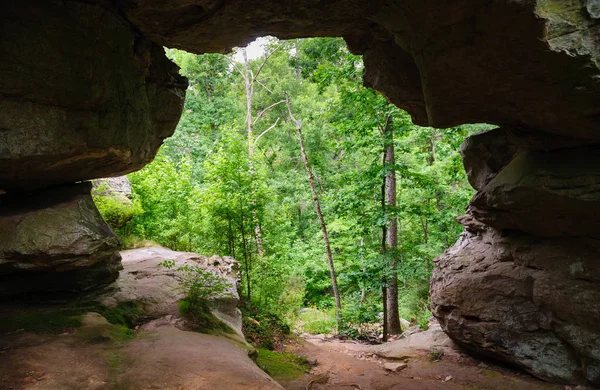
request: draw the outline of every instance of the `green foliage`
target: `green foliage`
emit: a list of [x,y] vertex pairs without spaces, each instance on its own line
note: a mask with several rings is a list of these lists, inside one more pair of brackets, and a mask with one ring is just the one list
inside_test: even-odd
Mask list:
[[256,307],[242,306],[243,324],[242,329],[246,339],[256,347],[270,350],[283,351],[284,344],[289,338],[291,331],[289,325],[277,315]]
[[429,305],[428,286],[426,283],[417,281],[407,285],[406,287],[399,289],[399,300],[400,316],[405,319],[411,322],[415,322],[423,329],[428,329],[428,321],[432,314],[428,309]]
[[128,328],[133,329],[145,319],[146,315],[144,309],[143,303],[139,301],[129,301],[125,302],[121,302],[116,306],[111,308],[104,306],[98,309],[97,312],[107,319],[108,323],[125,326]]
[[[359,337],[380,321],[382,280],[391,276],[389,265],[391,255],[399,261],[400,301],[401,316],[425,326],[429,315],[427,289],[435,258],[456,241],[463,227],[454,220],[461,215],[474,192],[467,182],[458,148],[467,135],[491,128],[487,125],[467,125],[444,129],[415,126],[407,113],[390,104],[382,95],[362,85],[363,59],[350,53],[341,39],[317,38],[282,42],[269,40],[267,51],[282,44],[263,67],[254,91],[253,116],[290,94],[295,117],[302,119],[305,143],[327,225],[344,308],[342,330]],[[255,138],[277,121],[277,126],[262,136],[255,146],[255,177],[249,174],[245,113],[245,91],[243,79],[225,56],[217,54],[197,56],[172,49],[169,53],[191,81],[182,118],[175,135],[167,140],[153,163],[130,176],[132,188],[144,212],[137,215],[120,230],[138,240],[152,240],[171,249],[234,256],[241,264],[240,295],[249,300],[249,305],[274,314],[287,323],[304,322],[306,331],[325,334],[335,330],[335,319],[328,314],[333,305],[330,277],[318,222],[306,180],[295,130],[282,103],[265,112],[254,128]],[[381,231],[392,214],[399,218],[399,248],[381,256]],[[381,208],[381,186],[385,172],[393,167],[397,174],[397,208]],[[387,122],[392,129],[397,157],[395,166],[383,166],[382,155],[386,143],[381,131]],[[257,256],[252,209],[252,192],[256,200],[255,208],[263,236],[265,257]],[[319,311],[297,317],[301,307],[314,307]],[[263,58],[248,63],[255,75]]]
[[274,352],[263,348],[259,348],[258,351],[257,363],[260,368],[276,380],[290,380],[300,376],[310,370],[310,366],[306,358],[289,353]]
[[180,314],[192,321],[194,325],[194,330],[202,333],[217,334],[222,332],[228,334],[232,334],[236,333],[233,329],[219,319],[212,313],[208,302],[204,300],[200,300],[182,299],[178,304]]
[[117,230],[123,228],[127,222],[131,220],[135,216],[141,214],[143,210],[139,202],[134,200],[130,202],[128,199],[121,199],[117,196],[105,195],[94,195],[93,198],[95,204],[103,218],[109,225],[112,229]]
[[174,260],[169,259],[160,263],[159,265],[168,269],[171,269],[178,273],[180,280],[178,288],[185,295],[184,299],[178,302],[179,312],[193,323],[196,331],[207,333],[216,333],[223,332],[229,334],[235,333],[235,331],[212,314],[209,300],[216,297],[225,298],[232,295],[227,290],[232,287],[224,278],[211,271],[198,266],[191,266],[188,264],[181,266],[177,266]]
[[302,331],[311,334],[332,334],[336,332],[337,328],[337,322],[334,308],[323,311],[313,308],[304,308],[299,315],[299,323]]

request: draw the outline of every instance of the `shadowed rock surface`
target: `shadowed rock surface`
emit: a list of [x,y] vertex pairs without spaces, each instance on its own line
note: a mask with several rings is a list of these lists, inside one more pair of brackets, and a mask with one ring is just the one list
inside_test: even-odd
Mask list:
[[457,244],[438,258],[431,283],[431,308],[443,328],[455,341],[473,351],[518,365],[541,378],[558,381],[600,384],[600,310],[596,304],[600,299],[600,272],[599,207],[600,169],[598,147],[576,145],[539,134],[530,134],[514,142],[510,141],[512,133],[502,128],[471,137],[463,144],[462,152],[471,183],[479,190],[471,202],[467,215],[458,220],[467,228]]
[[128,173],[139,169],[152,160],[163,140],[172,134],[181,114],[187,81],[178,74],[178,68],[167,59],[162,48],[139,35],[118,12],[90,2],[52,1],[4,2],[0,6],[0,36],[0,57],[4,59],[0,64],[0,189],[33,188]]
[[[1,3],[0,10],[0,189],[10,192],[132,172],[152,160],[163,139],[172,134],[181,113],[186,82],[166,58],[161,46],[175,47],[198,53],[224,51],[268,33],[282,38],[317,36],[343,36],[353,52],[364,55],[366,84],[383,92],[393,103],[407,110],[418,124],[444,127],[463,123],[484,122],[500,125],[502,129],[474,137],[464,145],[465,166],[471,183],[479,191],[462,221],[468,230],[456,247],[440,258],[432,282],[432,306],[444,329],[458,342],[480,352],[520,365],[538,376],[573,382],[600,384],[596,341],[600,333],[598,312],[589,309],[586,318],[570,311],[597,303],[595,268],[599,227],[600,129],[600,6],[597,0],[442,1],[438,0],[340,0],[283,2],[274,0],[185,0],[35,1]],[[21,253],[7,240],[1,241],[3,291],[44,287],[40,265],[55,258],[42,251]],[[115,259],[108,254],[92,264],[103,265],[100,272],[86,260],[74,283],[86,289],[114,277]],[[18,231],[18,218],[2,216],[3,235]],[[62,242],[45,224],[35,224],[39,236]],[[48,282],[68,274],[51,261]],[[70,260],[79,256],[78,242],[60,252]],[[86,259],[98,248],[93,240],[87,244]],[[524,257],[535,259],[537,269],[525,264]],[[28,272],[14,264],[27,264]],[[62,285],[59,278],[49,289]],[[23,282],[17,275],[32,277]],[[97,219],[95,229],[104,229]],[[510,262],[503,254],[512,253]]]
[[[34,304],[17,306],[0,303],[0,388],[5,389],[122,389],[135,390],[158,389],[229,389],[234,390],[257,389],[282,389],[279,385],[258,367],[249,355],[255,352],[254,348],[247,344],[239,327],[236,333],[215,332],[211,334],[195,332],[193,325],[179,315],[177,303],[183,296],[178,288],[179,280],[176,273],[159,265],[162,260],[173,259],[177,265],[195,265],[217,272],[231,284],[231,290],[235,295],[228,298],[216,297],[210,301],[215,308],[213,313],[235,326],[241,323],[241,314],[237,307],[235,260],[214,256],[209,258],[192,253],[176,252],[158,247],[123,251],[123,268],[118,279],[99,294],[90,294],[59,305]],[[223,304],[230,305],[234,310],[224,310]]]
[[95,206],[90,195],[91,182],[50,188],[44,191],[23,194],[17,193],[0,195],[0,296],[42,292],[70,292],[88,290],[110,282],[117,278],[118,272],[122,267],[118,250],[120,241],[102,218]]

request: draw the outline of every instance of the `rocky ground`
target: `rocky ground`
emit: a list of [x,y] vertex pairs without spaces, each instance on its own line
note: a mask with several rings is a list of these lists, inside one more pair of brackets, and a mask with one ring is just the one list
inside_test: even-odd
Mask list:
[[367,390],[390,390],[467,389],[472,390],[495,389],[529,390],[562,389],[566,387],[542,382],[526,374],[475,359],[463,354],[441,330],[437,323],[427,331],[414,334],[404,339],[376,346],[318,336],[305,335],[300,343],[288,346],[289,351],[306,357],[314,366],[310,372],[302,377],[287,381],[279,381],[285,388],[291,390],[320,389],[337,390],[360,389]]
[[122,253],[124,269],[116,282],[100,295],[74,301],[55,302],[42,305],[3,305],[0,309],[0,389],[96,390],[105,389],[178,389],[279,389],[279,385],[257,367],[249,356],[254,350],[240,335],[241,316],[235,305],[237,297],[217,300],[218,310],[213,312],[234,330],[230,333],[223,332],[199,333],[191,330],[189,324],[178,315],[177,302],[182,296],[176,289],[178,282],[175,273],[158,265],[164,259],[173,259],[178,264],[202,264],[223,273],[226,278],[231,278],[230,260],[217,257],[208,259],[195,254],[175,252],[160,248],[143,248]]
[[277,383],[258,367],[251,357],[256,351],[244,340],[241,330],[241,314],[237,308],[238,298],[235,289],[213,300],[213,314],[230,327],[230,332],[212,329],[197,329],[179,315],[177,303],[182,297],[177,272],[158,265],[169,258],[179,265],[199,265],[219,273],[232,283],[235,279],[235,259],[215,257],[210,258],[153,247],[122,252],[124,269],[115,282],[101,292],[74,300],[61,299],[34,305],[23,302],[0,304],[0,390],[17,389],[71,390],[214,389],[281,389],[280,385],[289,390],[320,389],[506,389],[521,390],[564,389],[560,386],[541,382],[529,376],[476,360],[461,353],[436,323],[430,329],[387,344],[371,345],[307,335],[300,342],[288,346],[288,351],[306,357],[314,365],[310,373],[292,380],[281,380]]

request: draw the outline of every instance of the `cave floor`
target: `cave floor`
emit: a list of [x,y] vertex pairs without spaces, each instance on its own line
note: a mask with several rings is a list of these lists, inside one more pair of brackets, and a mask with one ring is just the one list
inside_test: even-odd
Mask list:
[[[287,351],[306,357],[311,362],[316,363],[308,374],[290,381],[278,381],[284,388],[290,390],[320,389],[339,390],[357,389],[368,390],[396,390],[462,389],[477,390],[481,389],[520,390],[564,389],[563,385],[545,383],[523,373],[481,361],[460,353],[447,353],[435,362],[428,352],[416,349],[406,351],[400,359],[387,359],[373,353],[373,346],[340,340],[306,336],[298,342],[287,346]],[[383,367],[384,363],[407,362],[407,367],[399,372],[388,372]]]

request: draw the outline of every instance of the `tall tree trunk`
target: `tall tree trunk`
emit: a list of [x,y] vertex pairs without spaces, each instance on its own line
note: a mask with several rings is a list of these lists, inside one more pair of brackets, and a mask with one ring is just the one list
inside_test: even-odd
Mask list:
[[254,79],[249,69],[246,49],[244,48],[242,52],[244,61],[244,77],[246,97],[246,108],[247,114],[246,118],[247,124],[248,156],[251,192],[251,211],[254,225],[254,229],[257,251],[260,259],[264,256],[264,251],[262,241],[262,234],[259,222],[256,203],[256,198],[255,181],[256,173],[254,163],[254,127],[252,111],[252,104]]
[[250,265],[251,258],[249,255],[245,233],[244,221],[243,212],[243,207],[241,197],[240,199],[240,227],[242,242],[244,261],[244,268],[246,276],[247,292],[247,300],[249,304],[251,301],[251,280],[250,276],[251,268],[251,263]]
[[401,327],[399,318],[398,297],[398,282],[397,271],[398,261],[397,257],[398,237],[398,220],[396,214],[396,172],[394,167],[395,163],[395,151],[393,137],[393,127],[390,120],[387,121],[385,128],[386,156],[385,160],[386,164],[386,174],[385,178],[386,186],[385,196],[386,200],[386,207],[393,211],[388,214],[386,242],[390,269],[390,274],[387,283],[387,302],[388,332],[391,334],[401,334]]
[[331,277],[333,291],[336,303],[336,314],[338,326],[341,324],[341,301],[338,289],[337,279],[332,256],[326,224],[322,213],[318,196],[316,190],[315,191],[314,179],[307,157],[303,139],[302,128],[302,122],[295,119],[292,113],[289,96],[286,93],[286,102],[290,118],[295,125],[298,135],[302,159],[304,164],[312,196],[320,223]]
[[[382,340],[387,343],[388,339],[388,321],[387,288],[387,277],[384,273],[382,280],[382,294],[383,316],[383,331]],[[384,216],[386,213],[386,181],[385,168],[386,162],[387,148],[384,148],[383,158],[382,165],[384,172],[381,188],[381,209]],[[386,243],[387,235],[387,228],[386,224],[382,224],[381,255],[385,256],[387,252],[387,247]]]

